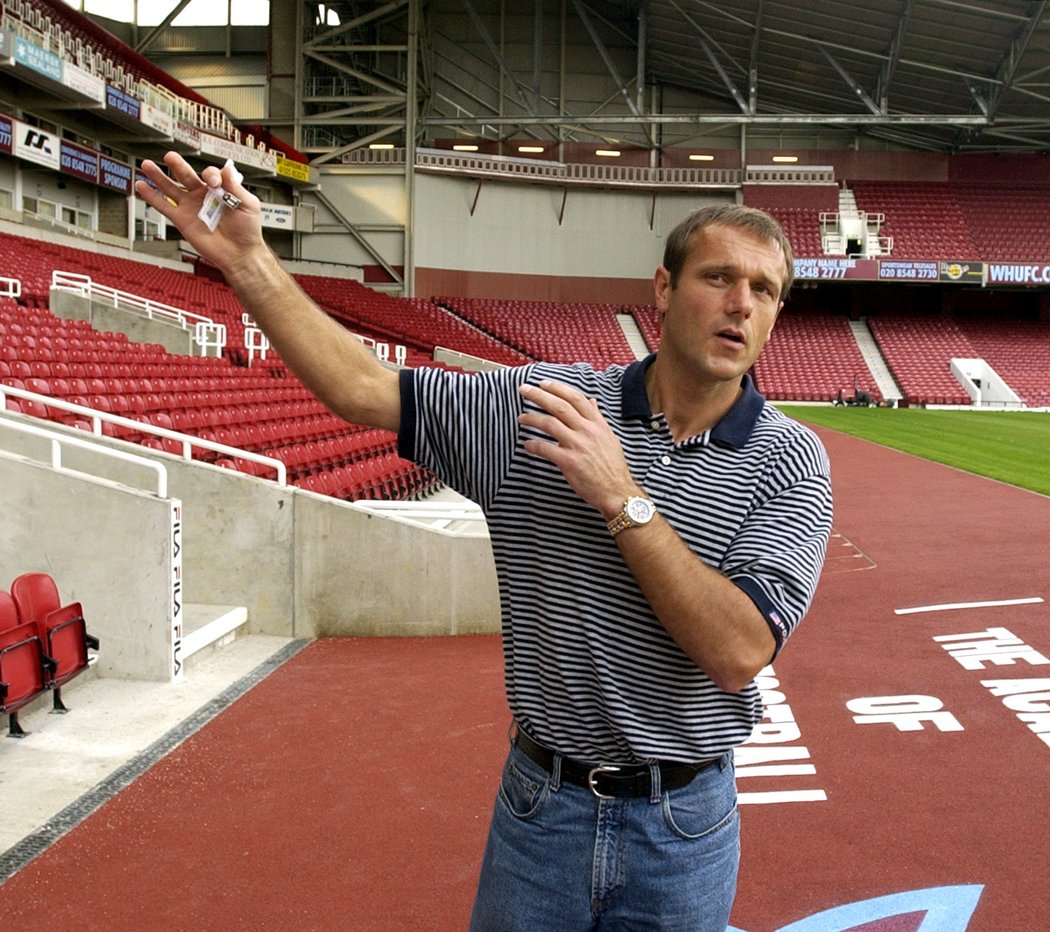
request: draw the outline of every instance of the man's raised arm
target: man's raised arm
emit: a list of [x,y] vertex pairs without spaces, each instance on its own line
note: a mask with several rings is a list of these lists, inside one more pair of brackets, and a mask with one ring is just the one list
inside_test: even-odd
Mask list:
[[[355,337],[315,305],[287,273],[262,238],[259,201],[241,185],[232,166],[219,169],[211,165],[199,176],[179,154],[170,151],[164,158],[171,177],[152,161],[144,161],[140,169],[149,182],[136,183],[137,194],[151,207],[168,219],[203,257],[215,264],[286,364],[329,409],[350,422],[398,431],[400,420],[400,395],[397,373],[381,365],[372,353]],[[198,215],[209,189],[220,186],[240,204],[233,209],[225,209],[214,232]]]

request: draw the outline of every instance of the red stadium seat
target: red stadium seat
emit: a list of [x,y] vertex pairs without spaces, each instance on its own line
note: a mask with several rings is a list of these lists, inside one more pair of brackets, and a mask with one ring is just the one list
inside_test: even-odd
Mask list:
[[57,586],[50,575],[43,573],[27,573],[16,578],[11,586],[11,595],[17,608],[20,623],[35,625],[45,656],[46,676],[45,685],[54,691],[53,707],[58,712],[67,711],[61,700],[61,687],[89,666],[89,649],[98,650],[99,640],[88,633],[81,604],[77,602],[62,605]]
[[0,712],[9,716],[9,736],[22,737],[27,734],[18,722],[18,711],[45,691],[44,658],[41,641],[35,624],[21,622],[15,602],[9,593],[0,590]]

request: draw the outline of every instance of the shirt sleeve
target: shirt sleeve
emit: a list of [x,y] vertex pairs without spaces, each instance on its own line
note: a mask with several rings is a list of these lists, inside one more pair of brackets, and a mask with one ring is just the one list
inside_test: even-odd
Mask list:
[[775,658],[810,607],[822,569],[830,535],[833,509],[829,467],[823,447],[815,436],[810,434],[803,439],[801,449],[797,447],[773,467],[766,492],[759,500],[731,546],[723,568],[729,578],[750,597],[765,619],[776,641]]
[[496,496],[514,454],[519,434],[517,418],[523,408],[517,388],[528,378],[528,366],[473,374],[465,374],[437,368],[405,369],[400,373],[402,411],[398,447],[400,455],[430,469],[447,485],[487,509]]

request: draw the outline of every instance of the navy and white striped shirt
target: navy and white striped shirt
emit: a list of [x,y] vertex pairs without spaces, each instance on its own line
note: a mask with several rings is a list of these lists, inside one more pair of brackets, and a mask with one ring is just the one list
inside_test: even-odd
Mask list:
[[577,496],[554,464],[523,451],[526,438],[550,439],[517,423],[524,404],[517,387],[547,378],[569,384],[594,399],[620,440],[633,476],[696,556],[725,575],[753,599],[774,632],[778,651],[808,609],[822,566],[830,530],[832,509],[828,457],[814,433],[768,405],[745,376],[743,395],[715,428],[676,444],[662,415],[650,411],[643,374],[654,358],[598,372],[588,365],[536,364],[469,376],[436,369],[403,370],[400,455],[430,467],[445,483],[481,505],[488,521],[500,592],[507,697],[513,715],[536,739],[568,756],[585,761],[701,760],[718,756],[746,740],[763,712],[755,684],[738,693],[725,693],[679,648],[652,612],[598,512]]

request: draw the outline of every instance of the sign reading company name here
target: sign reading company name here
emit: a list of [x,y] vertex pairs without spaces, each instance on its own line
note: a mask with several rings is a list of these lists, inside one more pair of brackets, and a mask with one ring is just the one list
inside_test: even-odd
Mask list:
[[99,170],[99,156],[96,152],[64,140],[61,142],[60,159],[60,166],[62,171],[73,176],[92,183],[97,183]]
[[846,279],[873,280],[877,278],[878,270],[878,261],[873,259],[864,259],[833,257],[821,258],[796,258],[794,263],[796,277],[800,279],[819,279],[823,280]]

